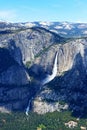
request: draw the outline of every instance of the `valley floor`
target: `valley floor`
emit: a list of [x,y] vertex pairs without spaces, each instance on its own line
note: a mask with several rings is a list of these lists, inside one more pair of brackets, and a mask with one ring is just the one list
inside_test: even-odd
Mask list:
[[[75,117],[73,117],[69,111],[65,111],[63,112],[58,112],[48,113],[43,115],[39,115],[35,113],[30,112],[28,117],[27,115],[26,117],[25,113],[20,112],[22,113],[17,112],[8,114],[4,114],[0,113],[0,130],[71,130],[69,129],[78,130],[84,130],[82,129],[86,130],[87,126],[87,121],[86,117],[85,119],[79,119]],[[69,126],[70,122],[73,125]]]

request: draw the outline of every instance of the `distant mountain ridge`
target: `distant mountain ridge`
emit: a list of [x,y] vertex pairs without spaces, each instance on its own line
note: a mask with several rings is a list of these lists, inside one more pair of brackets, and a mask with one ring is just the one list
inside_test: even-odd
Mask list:
[[47,29],[60,35],[66,37],[73,37],[71,36],[76,37],[87,36],[87,23],[77,23],[63,22],[32,22],[18,23],[11,23],[7,22],[7,23],[2,21],[2,23],[0,20],[0,30],[2,30],[6,28],[6,29],[10,29],[8,28],[15,30],[13,29],[21,28],[25,28],[38,27],[42,27]]

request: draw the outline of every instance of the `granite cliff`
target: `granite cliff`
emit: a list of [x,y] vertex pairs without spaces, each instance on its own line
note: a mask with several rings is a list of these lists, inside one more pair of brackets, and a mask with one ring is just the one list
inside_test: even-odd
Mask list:
[[[5,107],[4,108],[9,111],[12,110],[25,110],[28,104],[29,100],[33,99],[32,100],[30,109],[31,108],[34,112],[35,111],[39,113],[51,112],[57,110],[62,110],[69,109],[73,111],[73,113],[79,112],[82,117],[86,111],[87,106],[86,99],[87,95],[86,92],[86,88],[87,66],[87,38],[64,38],[55,33],[43,28],[39,27],[25,28],[21,27],[20,29],[19,27],[13,30],[9,28],[9,31],[5,30],[0,32],[0,87],[0,101],[1,99],[0,106],[1,108]],[[52,74],[52,70],[54,65],[55,55],[57,51],[57,73],[56,78],[47,84],[43,86],[41,83],[45,78],[47,74]],[[60,103],[63,102],[63,104]]]

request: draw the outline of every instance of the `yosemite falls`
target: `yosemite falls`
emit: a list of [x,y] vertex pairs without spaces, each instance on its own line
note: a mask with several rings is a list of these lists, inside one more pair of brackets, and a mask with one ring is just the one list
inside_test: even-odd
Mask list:
[[[55,78],[55,77],[57,73],[57,63],[58,51],[55,56],[54,64],[53,67],[52,74],[51,75],[47,75],[47,77],[43,80],[41,84],[44,85],[47,83],[48,83]],[[25,112],[28,117],[28,113],[30,109],[30,105],[32,101],[33,98],[31,98],[28,103],[28,105],[26,109],[26,112]]]

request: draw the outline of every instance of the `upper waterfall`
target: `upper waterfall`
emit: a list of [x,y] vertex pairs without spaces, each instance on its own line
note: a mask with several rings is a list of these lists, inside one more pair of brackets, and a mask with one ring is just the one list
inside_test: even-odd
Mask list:
[[42,85],[44,85],[54,79],[57,73],[57,61],[58,53],[57,51],[55,58],[53,67],[52,74],[51,75],[47,75],[47,77],[42,81]]

